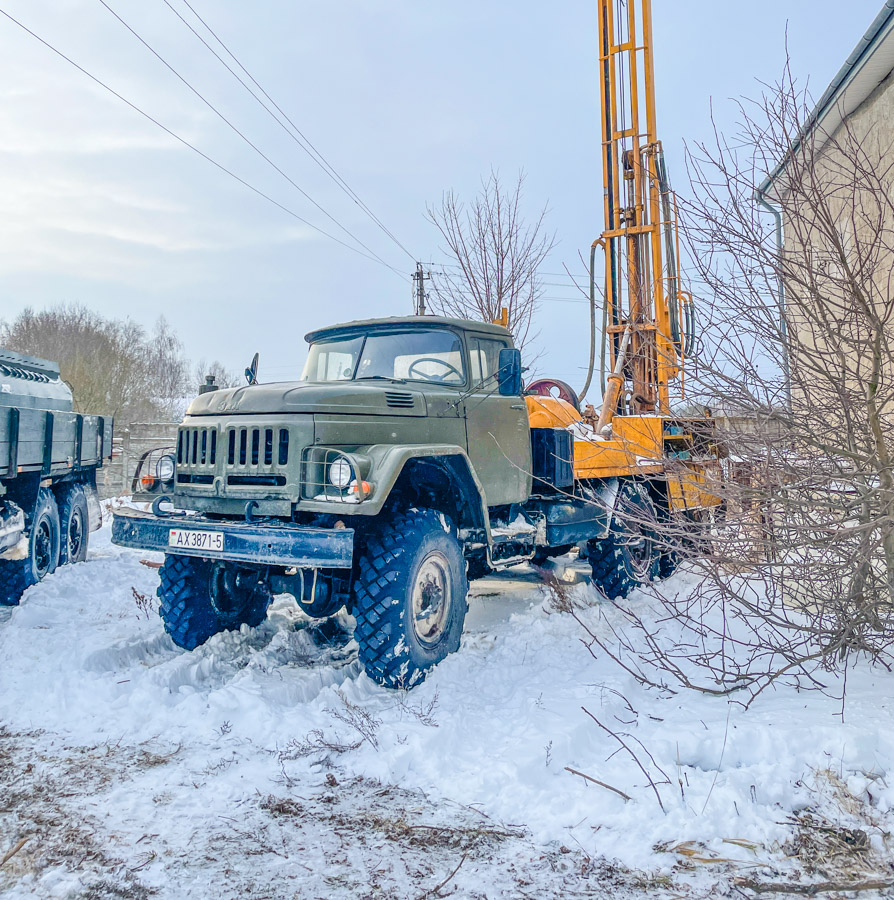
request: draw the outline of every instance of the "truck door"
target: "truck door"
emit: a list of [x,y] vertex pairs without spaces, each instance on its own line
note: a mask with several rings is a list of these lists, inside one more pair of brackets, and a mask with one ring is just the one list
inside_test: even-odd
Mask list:
[[501,396],[496,375],[500,350],[509,346],[509,341],[491,336],[468,334],[471,392],[465,403],[466,430],[469,456],[484,488],[489,507],[526,501],[531,488],[531,450],[527,409],[523,396]]

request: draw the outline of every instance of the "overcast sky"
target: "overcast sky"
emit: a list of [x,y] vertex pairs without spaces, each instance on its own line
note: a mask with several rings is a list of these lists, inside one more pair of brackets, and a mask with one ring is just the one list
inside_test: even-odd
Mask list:
[[[79,301],[107,315],[128,316],[148,327],[163,314],[178,331],[192,359],[216,357],[240,371],[258,349],[263,380],[297,375],[305,355],[304,334],[315,327],[353,318],[410,313],[410,258],[445,259],[424,210],[448,188],[470,198],[491,166],[510,178],[524,167],[530,211],[547,204],[558,242],[545,271],[581,270],[578,256],[603,229],[596,73],[595,1],[457,0],[447,4],[402,0],[290,0],[189,0],[191,5],[411,255],[406,255],[278,127],[172,11],[201,28],[183,0],[104,1],[314,201],[399,273],[346,249],[246,188],[97,85],[0,15],[0,317],[9,320],[23,308]],[[784,61],[786,25],[794,72],[819,96],[878,12],[882,0],[853,0],[845,8],[831,0],[653,0],[659,131],[676,187],[684,190],[683,143],[709,137],[711,103],[721,127],[732,128],[735,114],[730,98],[757,94],[759,82],[777,79]],[[300,217],[351,244],[352,240],[258,155],[105,8],[101,0],[0,0],[1,8],[175,133]],[[537,327],[538,371],[580,384],[587,358],[588,309],[565,278],[549,276]]]

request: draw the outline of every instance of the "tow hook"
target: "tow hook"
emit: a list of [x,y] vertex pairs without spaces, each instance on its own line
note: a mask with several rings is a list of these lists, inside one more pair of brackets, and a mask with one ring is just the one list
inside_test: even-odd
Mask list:
[[[153,514],[159,517],[163,517],[170,516],[173,511],[173,501],[168,495],[162,495],[155,499],[152,504],[152,510]],[[168,510],[162,510],[161,505],[164,501],[171,505]]]

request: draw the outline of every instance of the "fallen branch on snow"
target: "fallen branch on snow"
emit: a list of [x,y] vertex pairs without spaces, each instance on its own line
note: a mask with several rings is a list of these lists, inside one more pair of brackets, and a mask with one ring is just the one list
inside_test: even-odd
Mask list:
[[448,883],[456,874],[467,858],[467,854],[464,854],[455,868],[445,879],[436,886],[428,890],[419,896],[416,900],[423,900],[433,895],[437,895],[443,887],[445,887]]
[[664,806],[658,789],[654,781],[637,756],[621,737],[601,722],[588,710],[584,707],[580,708],[603,730],[616,740],[628,753],[636,764],[644,774],[655,795],[662,812],[666,814],[666,810]]
[[17,853],[22,849],[29,839],[29,837],[24,837],[16,845],[5,854],[0,862],[0,868],[4,865]]
[[758,894],[763,893],[798,894],[806,896],[814,896],[821,893],[838,892],[854,892],[874,890],[883,890],[894,886],[894,880],[877,879],[851,883],[843,882],[820,882],[804,884],[780,882],[760,882],[746,878],[735,878],[734,885],[752,890]]
[[610,785],[577,770],[566,766],[565,770],[586,780],[611,791],[619,795],[626,801],[630,801],[632,798],[622,791]]

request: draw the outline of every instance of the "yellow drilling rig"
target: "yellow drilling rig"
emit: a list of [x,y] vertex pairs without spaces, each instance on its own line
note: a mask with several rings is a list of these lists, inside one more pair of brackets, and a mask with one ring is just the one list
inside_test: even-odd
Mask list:
[[598,412],[590,406],[580,414],[577,399],[566,385],[546,378],[529,385],[528,406],[531,427],[569,426],[574,430],[573,456],[575,479],[582,483],[598,479],[647,480],[658,506],[671,516],[682,512],[697,520],[722,501],[711,490],[720,473],[713,421],[709,418],[682,418],[672,413],[672,387],[683,400],[685,363],[693,348],[695,330],[692,297],[681,286],[676,198],[669,185],[663,152],[656,130],[651,0],[598,0],[598,29],[605,229],[590,250],[592,337],[590,375],[594,366],[596,326],[595,259],[599,247],[605,254],[601,353],[602,403]]

